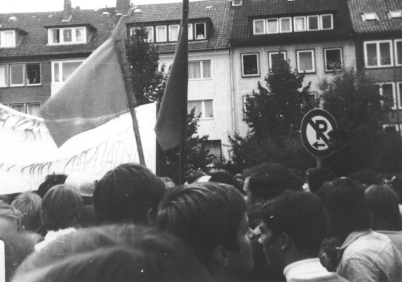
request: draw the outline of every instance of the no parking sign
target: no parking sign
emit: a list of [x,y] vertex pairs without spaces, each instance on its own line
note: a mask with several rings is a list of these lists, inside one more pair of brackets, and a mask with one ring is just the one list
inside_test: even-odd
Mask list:
[[313,109],[306,114],[303,118],[301,125],[301,132],[302,142],[307,151],[314,156],[318,158],[324,158],[329,156],[332,152],[328,145],[329,140],[328,135],[329,132],[334,129],[337,129],[337,124],[334,118],[331,114],[326,111],[322,109]]

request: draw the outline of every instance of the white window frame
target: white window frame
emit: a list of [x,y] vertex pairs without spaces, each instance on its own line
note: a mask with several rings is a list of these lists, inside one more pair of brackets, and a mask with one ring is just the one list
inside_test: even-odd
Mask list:
[[3,30],[1,31],[0,32],[0,44],[5,41],[5,34],[8,33],[12,33],[13,35],[13,44],[10,46],[6,46],[0,45],[0,48],[15,48],[16,46],[16,35],[15,30]]
[[394,43],[395,57],[395,66],[402,66],[402,63],[398,63],[398,58],[400,58],[402,62],[402,53],[401,51],[401,54],[398,54],[397,49],[397,42],[401,42],[402,44],[402,39],[396,39],[395,41],[394,39]]
[[401,18],[402,16],[402,10],[390,10],[388,14],[388,18],[390,19],[395,18]]
[[[242,77],[253,77],[260,76],[259,68],[259,53],[243,53],[245,54],[241,54],[241,67]],[[244,61],[243,57],[245,56],[249,56],[250,55],[256,55],[257,59],[257,74],[245,74],[244,71]]]
[[[24,82],[26,81],[26,68],[24,63],[16,63],[14,64],[10,64],[9,67],[9,83],[10,87],[21,86],[25,86]],[[10,69],[14,66],[22,66],[22,83],[20,84],[12,84],[12,70]]]
[[[213,99],[207,99],[203,100],[190,100],[187,102],[201,102],[201,113],[200,120],[213,120],[215,116],[214,107]],[[205,102],[208,101],[212,101],[212,117],[205,117]],[[191,110],[190,108],[189,110]]]
[[284,58],[286,62],[287,59],[287,52],[285,51],[279,51],[281,52],[275,51],[277,52],[273,51],[272,52],[270,51],[268,52],[269,64],[269,70],[273,69],[272,68],[272,60],[273,62],[271,55],[284,54]]
[[371,12],[369,13],[364,13],[360,16],[362,16],[362,20],[365,21],[371,21],[378,20],[378,17],[376,13],[375,12]]
[[[266,24],[265,19],[255,19],[257,20],[253,20],[253,34],[255,35],[259,35],[266,34]],[[255,24],[257,21],[261,21],[263,24],[263,32],[261,33],[257,33],[256,31]]]
[[[48,31],[48,45],[72,45],[83,44],[87,44],[87,40],[88,36],[87,35],[88,31],[86,27],[84,26],[79,26],[75,27],[55,28],[49,28]],[[71,42],[66,41],[66,43],[64,40],[63,31],[68,29],[72,30],[71,34],[72,34]],[[58,43],[54,43],[53,40],[53,30],[59,30],[60,37],[60,41]],[[76,30],[79,29],[83,29],[83,35],[82,33],[83,40],[81,41],[77,41],[76,34]]]
[[190,23],[188,25],[188,40],[194,40],[194,32],[193,25],[194,24]]
[[[394,66],[393,51],[393,47],[392,40],[381,40],[377,41],[365,41],[364,44],[364,57],[365,67],[368,68],[379,68],[390,67]],[[390,64],[385,65],[381,65],[380,47],[380,43],[389,43],[390,53]],[[373,44],[374,43],[376,44],[377,58],[377,65],[373,66],[369,66],[368,64],[367,47],[365,47],[369,44]]]
[[[270,18],[266,19],[266,33],[269,34],[275,34],[279,33],[279,19],[277,18]],[[276,22],[276,32],[269,32],[268,25],[268,21],[273,21],[275,20]]]
[[9,72],[8,67],[9,69],[8,65],[9,66],[8,64],[0,64],[0,68],[2,66],[4,66],[5,72],[5,84],[3,85],[0,84],[0,87],[8,87],[9,77]]
[[[307,74],[311,73],[315,73],[316,72],[315,63],[315,50],[311,49],[309,50],[297,50],[296,53],[297,65],[297,69],[298,73],[303,73],[305,72]],[[313,69],[311,70],[300,70],[300,66],[299,55],[300,53],[304,53],[306,52],[310,52],[312,55],[312,65]]]
[[[6,73],[6,84],[4,85],[0,85],[0,87],[16,87],[25,86],[23,87],[37,86],[42,84],[42,68],[40,63],[36,62],[31,62],[27,63],[21,62],[17,62],[15,63],[5,64],[1,64],[1,66],[5,66]],[[27,65],[29,65],[30,64],[35,64],[39,65],[39,69],[40,75],[39,73],[40,78],[40,82],[38,83],[30,83],[32,84],[27,83]],[[22,65],[22,72],[23,83],[21,84],[12,84],[12,76],[11,67],[15,65]]]
[[[383,85],[386,84],[390,84],[392,85],[393,99],[393,106],[391,108],[392,110],[396,110],[397,108],[396,94],[395,87],[395,82],[383,82],[379,83],[376,83],[376,85],[379,85],[379,91],[381,96],[383,96]],[[384,101],[381,101],[382,106],[384,103]]]
[[402,81],[396,83],[396,94],[398,99],[397,99],[399,103],[399,109],[402,109]]
[[[64,63],[68,63],[79,62],[83,63],[85,61],[82,59],[78,60],[66,60],[52,61],[51,64],[51,78],[52,84],[62,84],[66,81],[62,81],[63,75],[63,71],[62,64]],[[54,65],[57,64],[59,65],[59,81],[57,82],[55,81],[54,72]]]
[[148,42],[154,42],[154,27],[152,26],[147,26],[144,28],[152,30],[150,31],[146,30],[148,31]]
[[238,1],[234,0],[232,2],[232,6],[241,6],[242,4],[242,0],[236,0]]
[[[180,31],[180,25],[169,25],[169,42],[177,42],[179,37]],[[177,39],[172,39],[171,36],[171,28],[174,28],[172,27],[177,27],[178,30]]]
[[[321,15],[320,16],[319,23],[321,31],[322,30],[333,30],[334,28],[334,21],[333,14],[323,14]],[[329,28],[324,28],[323,25],[323,17],[325,16],[330,16],[331,18],[331,27]]]
[[28,114],[28,108],[31,106],[35,105],[39,105],[40,108],[41,104],[40,102],[28,102],[30,103],[26,103],[25,106],[25,113]]
[[[167,27],[166,25],[162,25],[160,26],[156,26],[155,31],[156,29],[156,41],[157,43],[162,42],[167,42]],[[165,40],[160,40],[158,37],[158,28],[164,28],[165,34]]]
[[[287,17],[283,18],[279,18],[279,29],[280,33],[291,33],[293,30],[292,18],[290,17]],[[284,31],[282,28],[282,20],[288,20],[290,21],[290,25],[289,23],[290,30],[288,31]]]
[[[294,32],[305,32],[307,31],[306,20],[306,16],[295,16],[297,17],[293,17],[293,28]],[[303,19],[304,26],[304,30],[296,30],[296,19],[300,19],[298,18]]]
[[336,70],[328,69],[327,66],[327,55],[326,51],[331,50],[340,50],[341,70],[343,66],[343,52],[342,48],[338,47],[336,48],[324,48],[324,66],[325,72],[335,72],[340,70]]
[[[309,31],[319,31],[320,29],[321,24],[320,23],[320,16],[318,15],[309,15],[311,16],[307,16],[306,25],[307,25],[306,30]],[[311,18],[316,18],[317,20],[317,29],[312,29],[310,28],[310,24],[309,19]]]
[[[197,23],[194,23],[194,40],[206,40],[208,35],[207,34],[207,27],[205,22],[201,22]],[[202,25],[200,24],[204,25],[204,29],[205,35],[204,33],[204,38],[197,39],[197,35],[196,32],[197,28],[195,27],[198,25]]]
[[[197,62],[200,64],[200,71],[201,77],[199,78],[189,78],[190,81],[199,80],[211,80],[213,76],[212,69],[213,71],[212,60],[210,59],[203,59],[201,60],[189,60],[189,64],[191,61],[192,63]],[[210,77],[204,77],[204,73],[203,64],[204,61],[210,61]]]

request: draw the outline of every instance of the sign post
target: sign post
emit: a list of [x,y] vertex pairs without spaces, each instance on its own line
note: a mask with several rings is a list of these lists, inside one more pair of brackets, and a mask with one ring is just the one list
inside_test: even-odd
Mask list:
[[302,141],[303,145],[308,152],[317,158],[317,164],[319,168],[321,165],[321,159],[327,157],[331,155],[333,151],[329,148],[328,144],[329,142],[328,133],[333,130],[338,128],[335,120],[333,116],[328,112],[322,109],[313,109],[306,114],[303,118],[301,125],[301,133]]

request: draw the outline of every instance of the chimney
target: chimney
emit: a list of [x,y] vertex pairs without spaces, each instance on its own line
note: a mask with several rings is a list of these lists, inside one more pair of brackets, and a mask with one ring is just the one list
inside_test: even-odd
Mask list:
[[72,16],[71,10],[72,10],[71,4],[71,0],[64,0],[64,6],[62,22],[69,22],[71,20]]
[[116,13],[124,15],[127,15],[130,8],[130,0],[116,0]]

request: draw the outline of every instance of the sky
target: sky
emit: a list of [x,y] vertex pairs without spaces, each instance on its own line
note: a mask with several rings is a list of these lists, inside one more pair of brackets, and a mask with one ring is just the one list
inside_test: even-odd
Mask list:
[[[60,11],[63,10],[64,4],[64,0],[0,0],[0,13],[7,13],[30,12]],[[72,0],[72,7],[80,6],[81,9],[95,9],[105,7],[116,7],[116,0]],[[162,3],[177,2],[181,2],[181,0],[131,0],[132,3],[137,4],[147,4]]]

